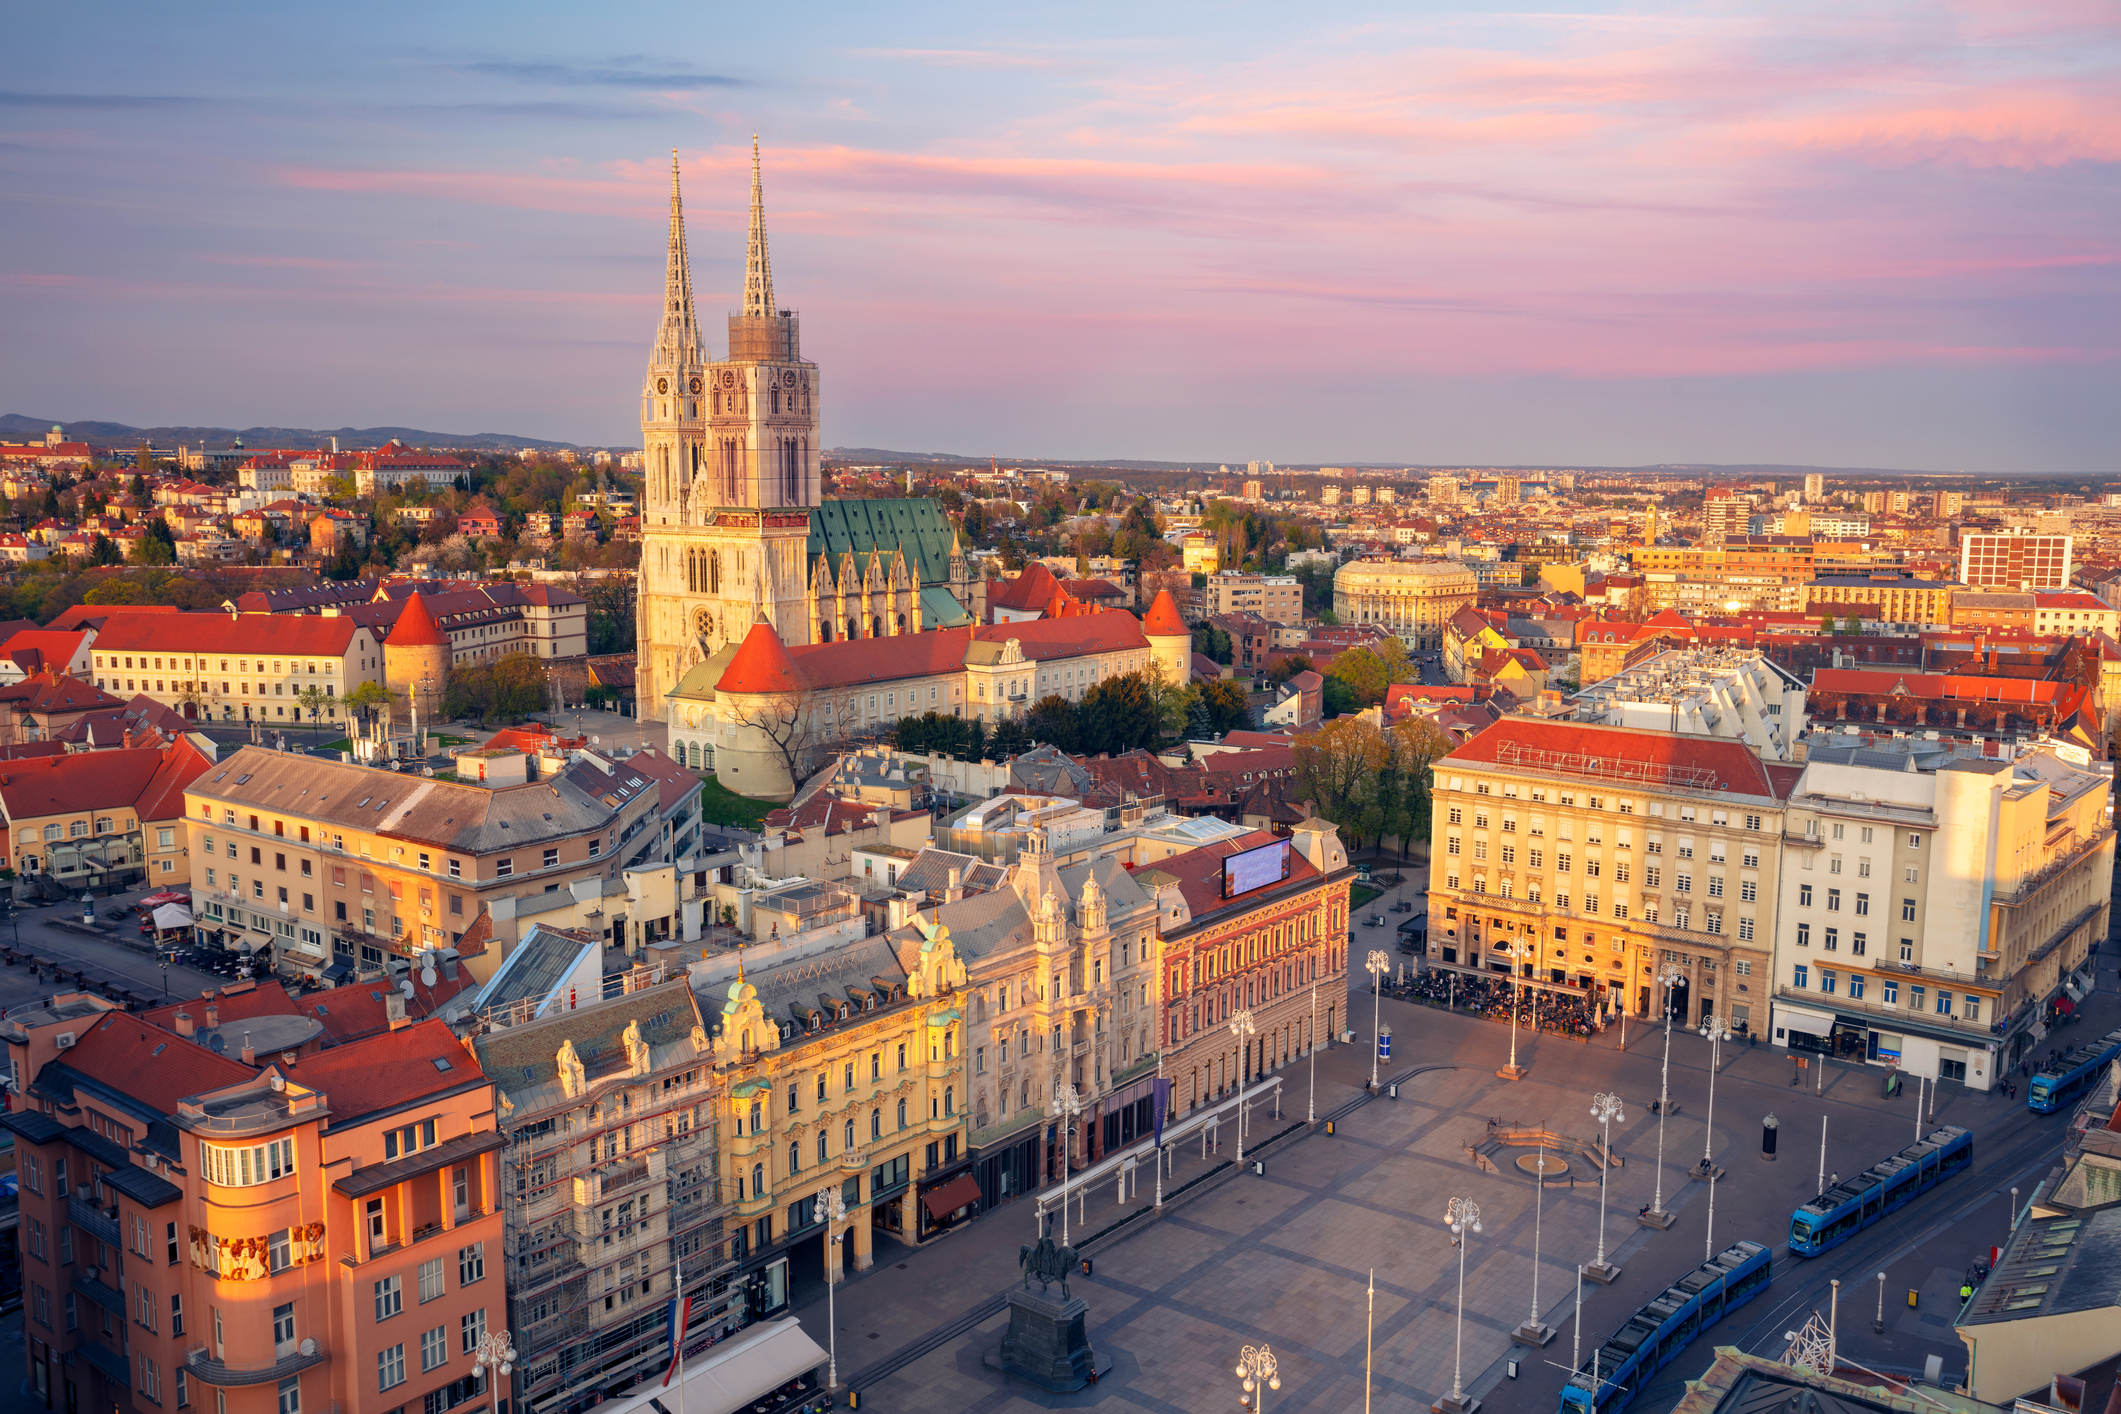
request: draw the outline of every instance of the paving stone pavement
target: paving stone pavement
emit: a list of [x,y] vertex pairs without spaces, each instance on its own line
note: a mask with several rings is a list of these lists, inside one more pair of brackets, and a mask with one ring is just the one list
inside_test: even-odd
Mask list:
[[[1550,1408],[1571,1350],[1576,1265],[1595,1256],[1600,1226],[1598,1177],[1581,1155],[1566,1155],[1575,1183],[1549,1184],[1537,1216],[1540,1314],[1562,1334],[1542,1351],[1513,1345],[1512,1330],[1531,1313],[1536,1186],[1501,1154],[1500,1170],[1476,1170],[1464,1145],[1486,1138],[1488,1117],[1592,1138],[1591,1093],[1619,1092],[1627,1111],[1611,1137],[1623,1165],[1608,1172],[1604,1227],[1609,1259],[1624,1267],[1615,1287],[1583,1286],[1585,1342],[1600,1338],[1704,1255],[1708,1191],[1684,1173],[1701,1156],[1708,1110],[1708,1044],[1683,1030],[1672,1037],[1670,1088],[1680,1110],[1665,1122],[1662,1198],[1678,1220],[1668,1233],[1639,1227],[1634,1216],[1659,1190],[1656,1115],[1664,1034],[1632,1025],[1625,1052],[1611,1033],[1592,1041],[1518,1037],[1529,1079],[1510,1083],[1493,1075],[1508,1053],[1508,1029],[1469,1017],[1386,1000],[1401,1067],[1444,1064],[1403,1084],[1397,1101],[1376,1097],[1339,1121],[1334,1137],[1314,1131],[1270,1152],[1265,1177],[1235,1173],[1095,1253],[1093,1275],[1070,1283],[1089,1302],[1091,1339],[1115,1364],[1099,1384],[1072,1396],[1051,1396],[984,1369],[979,1358],[1007,1326],[1002,1312],[881,1379],[862,1372],[1018,1283],[1017,1245],[1036,1235],[1031,1203],[1020,1199],[915,1253],[878,1241],[878,1266],[838,1291],[842,1379],[854,1378],[866,1408],[897,1410],[1131,1407],[1147,1410],[1228,1410],[1239,1394],[1232,1367],[1243,1344],[1271,1343],[1283,1383],[1266,1410],[1362,1410],[1366,1281],[1375,1271],[1373,1410],[1423,1407],[1451,1391],[1454,1369],[1492,1413]],[[1874,1069],[1835,1066],[1796,1089],[1787,1052],[1726,1046],[1716,1084],[1714,1150],[1729,1176],[1717,1186],[1715,1246],[1743,1237],[1780,1245],[1792,1207],[1815,1192],[1821,1116],[1828,1120],[1824,1162],[1831,1172],[1852,1173],[1915,1137],[1912,1097],[1883,1098]],[[1892,1318],[1887,1341],[1952,1343],[1948,1323],[1960,1255],[1892,1268],[1891,1296],[1921,1285],[1922,1309]],[[1945,1086],[1935,1121],[2029,1134],[2022,1105]],[[1325,1053],[1317,1063],[1319,1115],[1360,1094],[1370,1061],[1366,1042]],[[1452,1195],[1479,1203],[1483,1227],[1465,1251],[1462,1355],[1458,1256],[1443,1218]],[[1078,1236],[1148,1202],[1149,1180],[1122,1210],[1109,1183],[1089,1189]],[[1302,1119],[1308,1070],[1301,1060],[1283,1071],[1288,1115]],[[1760,1162],[1761,1117],[1772,1109],[1783,1121],[1778,1161]],[[822,1326],[822,1287],[798,1284],[796,1310],[813,1330]],[[1671,1397],[1706,1360],[1706,1341],[1668,1370]],[[1206,1170],[1197,1146],[1176,1156],[1168,1191]],[[1501,1363],[1515,1348],[1526,1377],[1505,1382]],[[1367,1023],[1371,999],[1358,993],[1348,1015]],[[1254,1136],[1282,1127],[1263,1119]]]

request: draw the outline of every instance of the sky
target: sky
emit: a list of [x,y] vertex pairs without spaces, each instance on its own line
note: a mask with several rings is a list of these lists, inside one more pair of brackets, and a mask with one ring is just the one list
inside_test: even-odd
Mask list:
[[2121,433],[2121,9],[2109,0],[1770,0],[1666,6],[866,5],[216,4],[17,7],[0,98],[0,412],[153,425],[403,426],[637,446],[640,384],[660,302],[671,150],[682,164],[695,283],[715,345],[741,291],[751,135],[760,138],[775,287],[820,369],[824,444],[987,456],[1408,464],[1789,463],[2003,473],[2114,473]]

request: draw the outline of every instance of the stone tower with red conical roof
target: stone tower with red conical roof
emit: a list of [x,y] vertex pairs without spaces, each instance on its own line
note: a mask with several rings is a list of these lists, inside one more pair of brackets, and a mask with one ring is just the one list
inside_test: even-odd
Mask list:
[[1143,619],[1143,632],[1151,647],[1152,659],[1168,681],[1182,687],[1191,681],[1191,634],[1169,590],[1160,590]]
[[807,763],[799,762],[796,772],[790,772],[789,748],[819,735],[814,715],[828,705],[812,699],[803,675],[772,624],[753,624],[714,684],[715,710],[726,729],[715,755],[715,770],[724,784],[741,794],[762,799],[788,799]]
[[451,640],[437,623],[422,594],[412,593],[384,641],[384,686],[397,699],[417,691],[417,705],[423,714],[433,712],[440,704],[453,658]]

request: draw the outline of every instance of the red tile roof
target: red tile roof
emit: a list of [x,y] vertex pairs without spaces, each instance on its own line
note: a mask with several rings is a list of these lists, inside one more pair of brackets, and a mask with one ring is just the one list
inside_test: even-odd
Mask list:
[[0,654],[12,655],[27,650],[38,652],[44,662],[61,669],[69,666],[80,649],[85,636],[81,631],[54,631],[49,629],[17,632],[0,643]]
[[1762,796],[1774,794],[1759,758],[1743,743],[1673,733],[1509,717],[1457,747],[1438,764],[1493,765],[1536,771],[1564,764],[1566,777],[1587,771],[1581,778],[1617,789],[1684,782],[1670,775],[1671,768],[1705,770],[1703,789],[1721,789]]
[[[337,1046],[301,1059],[289,1075],[299,1083],[328,1096],[334,1128],[485,1078],[476,1059],[441,1020],[425,1020],[398,1030]],[[446,1060],[451,1068],[442,1071],[433,1062]]]
[[1819,669],[1814,672],[1811,692],[1815,695],[1828,692],[1856,695],[1892,696],[1902,694],[1916,698],[2040,705],[2055,704],[2069,684],[2061,682],[1951,674],[1922,674],[1883,669]]
[[[771,626],[762,622],[752,627],[717,683],[717,691],[744,694],[767,694],[799,692],[805,687],[804,677],[798,673],[787,649]],[[846,648],[860,645],[851,643]],[[837,647],[844,645],[819,645]]]
[[422,595],[414,592],[407,600],[395,623],[389,631],[387,646],[404,647],[449,646],[451,641],[437,626]]
[[1166,589],[1158,592],[1142,622],[1144,635],[1165,636],[1190,635],[1170,591]]
[[142,791],[136,803],[136,815],[143,823],[178,818],[185,814],[185,791],[194,780],[213,764],[212,760],[185,736],[179,734],[161,754],[163,759],[154,776]]
[[15,703],[18,711],[30,714],[43,714],[114,709],[124,705],[120,699],[95,687],[85,680],[48,669],[0,689],[0,697]]
[[1020,611],[1043,610],[1059,589],[1059,580],[1042,564],[1034,562],[1020,574],[990,592],[987,602],[989,609],[1002,608]]
[[10,822],[48,816],[133,807],[140,800],[164,764],[163,752],[153,748],[119,748],[107,750],[0,763],[0,804]]
[[796,690],[802,686],[825,689],[961,671],[972,644],[1016,641],[1026,661],[1039,662],[1148,647],[1138,619],[1123,610],[1093,610],[1057,619],[1007,623],[977,628],[937,630],[915,634],[784,647],[766,624],[755,625],[716,686],[719,691],[762,693]]
[[96,1023],[60,1059],[76,1070],[167,1115],[175,1115],[181,1100],[253,1080],[258,1071],[234,1058],[221,1055],[138,1017],[114,1012]]
[[[1194,849],[1158,861],[1149,867],[1176,877],[1195,924],[1218,912],[1253,907],[1268,890],[1261,889],[1226,900],[1222,896],[1222,864],[1227,857],[1272,842],[1279,837],[1265,831],[1253,831],[1243,836]],[[1295,886],[1316,881],[1323,876],[1292,845],[1289,856],[1289,874],[1283,886]]]
[[343,656],[359,627],[351,618],[298,614],[212,612],[183,613],[175,619],[127,613],[111,617],[96,641],[97,651],[141,651]]

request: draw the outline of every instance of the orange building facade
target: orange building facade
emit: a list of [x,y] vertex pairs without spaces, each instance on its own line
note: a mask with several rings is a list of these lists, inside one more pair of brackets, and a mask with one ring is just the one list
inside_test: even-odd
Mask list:
[[473,1362],[481,1336],[506,1325],[494,1089],[464,1045],[440,1021],[405,1024],[383,1035],[308,1054],[219,1054],[203,1043],[74,993],[5,1022],[16,1108],[0,1120],[15,1135],[20,1183],[28,1386],[45,1409],[210,1412],[214,1414],[438,1414],[487,1395]]

